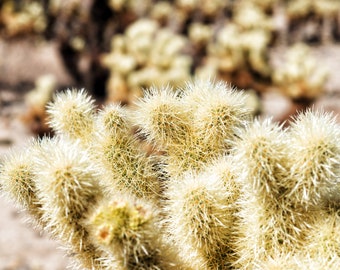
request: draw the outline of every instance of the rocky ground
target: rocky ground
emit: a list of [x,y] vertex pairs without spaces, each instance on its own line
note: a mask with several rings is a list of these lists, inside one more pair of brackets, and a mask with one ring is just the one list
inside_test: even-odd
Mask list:
[[[22,120],[27,110],[24,101],[24,96],[31,86],[28,82],[33,82],[38,76],[50,73],[54,74],[61,85],[72,85],[72,80],[63,67],[57,53],[56,47],[52,44],[13,43],[9,44],[0,40],[0,159],[13,148],[19,148],[24,146],[28,139],[34,136],[29,125]],[[21,269],[19,270],[40,269],[56,270],[66,268],[68,261],[63,252],[58,248],[58,244],[33,229],[24,221],[26,216],[17,209],[12,203],[4,198],[0,198],[0,270]],[[328,67],[331,72],[326,88],[326,92],[314,105],[340,114],[340,77],[337,73],[340,69],[340,46],[324,46],[313,51],[320,62]],[[273,117],[277,119],[289,109],[291,101],[276,93],[267,92],[263,97],[264,115]],[[280,55],[280,51],[274,51],[273,54]]]

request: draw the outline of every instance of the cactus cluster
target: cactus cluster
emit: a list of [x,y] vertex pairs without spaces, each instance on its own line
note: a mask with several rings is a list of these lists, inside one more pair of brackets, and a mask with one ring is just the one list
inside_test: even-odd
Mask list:
[[[309,65],[309,75],[301,68],[295,73],[283,71],[272,64],[272,51],[283,45],[287,51],[296,43],[303,42],[308,46],[339,41],[340,31],[339,0],[333,0],[271,0],[261,1],[257,0],[223,1],[181,0],[171,1],[151,0],[140,2],[135,0],[85,1],[74,0],[70,1],[62,0],[34,1],[22,0],[5,0],[0,6],[0,30],[8,40],[32,33],[45,41],[56,40],[62,58],[69,72],[79,86],[97,90],[102,95],[106,92],[109,101],[118,101],[131,104],[136,93],[144,95],[143,89],[155,85],[168,84],[174,87],[178,87],[191,77],[214,78],[232,83],[241,89],[253,89],[259,93],[276,88],[293,100],[303,100],[312,101],[322,93],[325,86],[323,74],[318,74],[316,81],[310,79],[310,74],[319,73],[318,68]],[[287,87],[282,84],[282,76],[291,81],[302,81]],[[306,52],[305,57],[311,58],[310,52]],[[286,65],[295,65],[287,59]]]
[[288,51],[285,56],[285,61],[283,65],[275,69],[272,74],[272,81],[281,88],[284,93],[285,93],[293,99],[315,99],[324,93],[324,86],[328,76],[328,70],[323,66],[318,66],[315,58],[311,56],[309,47],[302,43],[293,45]]
[[62,244],[74,262],[74,268],[87,269],[205,269],[340,269],[339,228],[340,127],[332,113],[313,110],[302,112],[291,120],[291,125],[286,128],[267,119],[254,119],[245,105],[246,99],[243,93],[222,82],[194,80],[179,88],[152,88],[130,108],[115,103],[96,109],[93,99],[83,90],[68,90],[58,93],[48,106],[49,124],[55,132],[55,137],[30,141],[25,150],[11,153],[0,163],[0,183],[2,193],[13,200],[29,214],[36,225]]
[[57,82],[55,76],[51,74],[49,74],[38,77],[35,82],[35,87],[29,92],[25,95],[24,100],[25,104],[27,108],[22,118],[25,123],[29,126],[32,131],[36,134],[42,135],[47,133],[50,129],[46,122],[47,113],[46,115],[46,107],[47,103],[51,101],[53,96],[54,89],[56,88]]
[[37,1],[22,1],[22,3],[18,3],[18,1],[11,1],[5,0],[0,6],[0,26],[2,25],[4,29],[4,35],[10,37],[14,37],[14,36],[32,33],[36,34],[43,33],[47,26],[46,16],[45,18],[44,14],[44,10],[42,5]]
[[110,76],[107,82],[107,92],[109,101],[118,101],[126,103],[133,101],[133,97],[140,96],[143,94],[142,89],[153,85],[160,86],[165,82],[177,87],[190,78],[190,74],[191,58],[183,54],[183,50],[187,43],[185,38],[170,31],[170,29],[161,29],[155,21],[147,19],[143,19],[131,24],[126,30],[125,35],[115,35],[112,39],[111,52],[102,56],[102,64],[110,70]]

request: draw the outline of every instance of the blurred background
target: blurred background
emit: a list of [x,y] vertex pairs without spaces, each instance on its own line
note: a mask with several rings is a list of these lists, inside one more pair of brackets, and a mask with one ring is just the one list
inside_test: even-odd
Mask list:
[[[29,138],[51,133],[46,123],[45,105],[52,99],[54,93],[70,88],[85,88],[97,101],[99,106],[113,102],[129,106],[149,87],[167,85],[177,88],[184,86],[185,82],[194,78],[222,80],[246,93],[247,104],[255,116],[272,118],[289,126],[289,120],[299,111],[312,107],[340,113],[340,0],[177,0],[169,1],[147,0],[142,1],[132,0],[0,0],[0,159],[13,148],[23,147]],[[2,197],[0,203],[0,269],[65,269],[67,260],[54,242],[34,231],[23,220],[26,216]]]

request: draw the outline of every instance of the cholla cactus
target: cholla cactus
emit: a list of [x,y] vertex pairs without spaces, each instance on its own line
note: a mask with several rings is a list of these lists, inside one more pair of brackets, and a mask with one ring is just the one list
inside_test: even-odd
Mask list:
[[234,139],[239,129],[251,118],[248,109],[244,107],[244,96],[239,92],[234,91],[231,87],[223,83],[214,83],[196,80],[196,82],[190,83],[180,92],[173,92],[167,88],[162,91],[154,90],[147,94],[144,99],[139,102],[135,122],[141,129],[142,134],[146,135],[150,142],[160,146],[167,152],[166,160],[167,170],[170,175],[177,175],[189,169],[200,170],[200,168],[210,160],[230,150],[230,141]]
[[60,137],[52,139],[43,139],[39,144],[34,155],[34,160],[35,166],[39,169],[35,169],[37,176],[36,184],[37,186],[37,194],[43,213],[42,220],[46,222],[45,230],[57,239],[62,241],[67,248],[68,252],[72,254],[79,262],[78,264],[85,268],[93,268],[97,263],[97,258],[101,255],[88,240],[88,231],[82,224],[82,220],[89,211],[101,200],[104,195],[104,189],[101,183],[101,171],[96,168],[96,164],[90,159],[90,155],[77,143],[68,141]]
[[21,153],[12,153],[7,156],[4,160],[0,167],[1,177],[1,188],[7,195],[12,200],[21,208],[27,211],[32,217],[34,223],[38,223],[42,216],[41,205],[37,196],[36,177],[34,168],[34,164],[31,157],[32,155],[34,146],[33,144]]
[[35,88],[30,91],[25,97],[25,102],[27,106],[27,111],[23,117],[24,122],[27,123],[30,128],[34,133],[41,134],[45,134],[49,129],[46,122],[47,115],[46,111],[46,107],[47,103],[51,101],[56,85],[56,79],[52,74],[48,74],[38,78],[35,83]]
[[[313,245],[306,250],[305,256],[313,256],[312,246],[316,245],[319,249],[318,254],[323,250],[337,245],[337,241],[332,229],[334,225],[331,221],[335,216],[328,218],[323,225],[328,243],[316,242],[310,238],[310,228],[319,228],[322,215],[324,218],[328,215],[323,207],[329,207],[329,197],[338,190],[339,164],[339,149],[338,136],[339,128],[335,126],[335,121],[330,114],[309,111],[297,118],[288,132],[280,131],[279,127],[268,122],[261,124],[257,123],[241,136],[241,141],[235,145],[235,155],[236,161],[240,166],[239,180],[242,188],[240,218],[239,230],[242,236],[240,243],[240,268],[262,262],[267,258],[283,257],[298,253],[304,248],[308,241],[312,241]],[[334,258],[322,262],[325,266]],[[336,253],[333,249],[331,256],[337,257]],[[337,204],[337,199],[332,198],[332,203]],[[310,210],[315,211],[312,215]]]
[[177,145],[181,145],[187,138],[191,131],[191,127],[189,125],[189,120],[190,116],[183,110],[183,106],[180,102],[179,93],[170,88],[167,87],[162,89],[152,88],[146,93],[144,98],[138,102],[139,113],[137,113],[134,121],[142,127],[141,133],[148,136],[146,137],[150,143],[157,143],[163,148],[167,147],[170,145],[174,146]]
[[287,13],[292,17],[300,17],[305,16],[310,12],[311,12],[313,5],[313,0],[299,0],[297,1],[288,1],[287,6]]
[[190,12],[199,10],[201,12],[206,16],[212,17],[219,13],[222,10],[231,4],[230,1],[216,0],[209,1],[195,0],[176,0],[176,6],[182,10],[183,10],[188,13]]
[[245,61],[249,62],[250,68],[256,72],[264,76],[269,75],[269,68],[267,50],[272,38],[272,33],[274,29],[274,25],[273,18],[267,15],[259,2],[244,0],[242,1],[238,1],[234,9],[233,22],[236,27],[236,36],[240,41],[245,60]]
[[10,37],[21,35],[29,33],[42,33],[45,29],[47,25],[46,19],[43,8],[42,4],[38,1],[20,1],[20,4],[13,1],[5,0],[0,9],[0,23],[4,26],[6,35]]
[[321,112],[313,112],[309,110],[305,113],[299,115],[295,120],[290,131],[290,146],[295,150],[290,153],[290,170],[292,177],[296,182],[291,184],[295,185],[289,188],[293,191],[289,195],[294,202],[308,208],[312,208],[321,204],[332,202],[337,207],[339,203],[339,169],[340,153],[339,130],[333,115]]
[[340,5],[339,1],[333,0],[300,0],[296,1],[288,1],[287,6],[287,11],[290,16],[297,17],[301,17],[305,16],[310,13],[314,13],[320,16],[334,15],[338,12]]
[[322,18],[322,41],[325,43],[330,43],[333,39],[333,27],[333,23],[336,19],[339,13],[340,7],[340,2],[335,0],[328,0],[324,1],[318,0],[314,0],[314,8],[315,12],[318,16]]
[[[336,0],[300,0],[296,1],[287,1],[287,14],[293,22],[298,21],[304,19],[306,20],[311,14],[319,19],[320,23],[317,23],[313,34],[325,43],[329,43],[333,38],[333,23],[336,19],[338,15],[340,7],[340,2]],[[306,30],[306,36],[308,36],[308,31]],[[306,24],[305,22],[302,24]]]
[[[317,217],[307,238],[305,246],[303,252],[310,255],[315,261],[319,258],[330,258],[329,262],[335,262],[338,266],[340,262],[339,253],[340,253],[339,246],[339,230],[340,222],[338,214],[336,210],[333,209],[326,211]],[[330,269],[337,269],[335,268],[327,268]]]
[[166,28],[160,29],[155,21],[145,19],[141,19],[129,26],[126,31],[124,36],[115,36],[112,41],[112,52],[103,55],[102,60],[103,65],[109,69],[111,74],[107,85],[109,100],[114,101],[119,101],[131,103],[135,96],[142,96],[142,87],[159,86],[169,84],[173,86],[177,86],[189,79],[189,75],[191,62],[190,58],[181,54],[186,42],[185,38],[175,34]]
[[[226,81],[230,81],[242,88],[251,88],[252,85],[256,86],[253,79],[254,73],[259,74],[264,78],[269,76],[271,71],[269,65],[269,57],[267,49],[271,39],[271,33],[267,26],[262,26],[259,28],[254,28],[253,21],[247,22],[240,21],[239,24],[235,22],[228,23],[216,33],[216,40],[210,40],[207,46],[207,54],[204,65],[197,68],[196,75],[201,78],[213,77],[217,77]],[[240,18],[249,17],[247,14],[240,14]],[[255,18],[256,23],[263,23]]]
[[245,60],[243,55],[239,38],[240,33],[236,25],[231,23],[222,28],[217,35],[216,43],[208,44],[208,59],[206,64],[203,68],[203,71],[196,71],[200,74],[204,75],[204,70],[212,64],[216,69],[215,74],[209,74],[214,76],[217,72],[228,73],[235,71],[236,69],[245,65]]
[[128,111],[124,108],[118,105],[109,105],[98,113],[96,119],[96,139],[93,143],[92,147],[94,154],[102,165],[110,174],[109,183],[113,185],[114,189],[133,194],[139,198],[147,198],[153,200],[157,200],[160,192],[160,185],[157,177],[157,173],[152,166],[156,163],[155,158],[143,152],[136,138],[132,137],[132,126],[131,121],[128,116]]
[[272,18],[267,15],[261,7],[260,1],[240,0],[237,4],[234,10],[235,14],[234,15],[234,22],[238,25],[244,30],[248,30],[257,28],[261,29],[272,30],[273,28],[273,23]]
[[201,23],[192,23],[189,27],[189,33],[188,33],[190,41],[195,45],[198,46],[202,46],[206,45],[211,38],[213,33],[212,28],[211,26],[205,25]]
[[141,2],[134,0],[109,0],[108,3],[108,4],[112,10],[116,12],[120,12],[124,11],[127,12],[131,12],[140,15],[144,14],[147,9],[150,5],[150,0],[145,1],[144,0],[142,4]]
[[25,99],[28,105],[28,106],[32,107],[33,110],[40,111],[45,110],[45,107],[48,102],[51,101],[54,90],[56,86],[56,80],[55,76],[51,74],[47,74],[40,77],[36,80],[35,84],[35,88],[30,91],[26,96]]
[[274,7],[279,1],[277,0],[246,0],[244,1],[249,2],[256,5],[256,6],[260,8],[264,11],[272,10]]
[[306,225],[302,222],[301,217],[302,213],[295,209],[291,209],[290,203],[286,201],[285,193],[287,188],[286,185],[289,176],[287,164],[288,153],[289,149],[286,143],[285,133],[275,124],[268,120],[261,122],[256,121],[250,126],[240,135],[241,139],[235,144],[235,162],[238,166],[239,171],[238,176],[238,180],[242,190],[240,202],[241,208],[239,214],[240,222],[238,229],[241,236],[237,244],[240,252],[238,268],[246,269],[252,265],[257,264],[267,258],[280,254],[287,254],[294,251],[300,244],[302,237],[300,234],[306,229]]
[[301,44],[296,44],[289,49],[286,54],[286,58],[284,66],[276,68],[272,74],[273,82],[278,85],[281,91],[293,99],[314,99],[322,94],[324,90],[324,85],[327,78],[327,70],[323,66],[317,65],[316,60],[311,56],[308,46]]
[[311,227],[308,231],[302,249],[295,254],[290,254],[278,256],[266,260],[259,264],[259,269],[305,269],[337,269],[340,267],[339,246],[339,218],[337,210],[329,208],[325,211],[318,212],[318,215],[314,215],[313,219],[314,219]]
[[54,131],[58,134],[62,134],[69,137],[72,140],[79,140],[85,144],[90,140],[93,135],[95,126],[94,125],[94,100],[91,99],[84,90],[78,91],[68,89],[67,91],[60,93],[56,96],[54,101],[47,106],[47,112],[49,116],[49,124]]
[[150,8],[149,15],[151,19],[155,20],[161,25],[166,25],[177,32],[177,30],[182,29],[183,29],[186,20],[188,20],[187,14],[180,9],[178,8],[172,3],[168,1],[157,1],[153,3],[153,4]]
[[100,200],[103,192],[100,186],[100,174],[86,152],[81,150],[80,146],[73,142],[69,142],[61,138],[43,139],[37,147],[35,155],[34,163],[39,169],[36,182],[39,200],[42,204],[42,208],[45,214],[44,218],[49,224],[50,230],[55,230],[54,235],[58,235],[60,238],[70,242],[77,241],[80,245],[85,234],[79,226],[79,221],[84,213],[86,213],[93,204]]
[[[338,232],[340,141],[339,126],[331,114],[311,110],[299,115],[287,130],[269,120],[252,120],[245,106],[245,96],[225,84],[206,81],[194,81],[179,89],[153,88],[131,110],[115,104],[105,106],[97,112],[92,101],[85,91],[68,91],[59,93],[49,106],[50,122],[57,135],[53,138],[45,138],[31,143],[23,156],[12,154],[2,161],[0,172],[1,190],[30,212],[51,236],[61,241],[75,261],[75,267],[83,269],[206,269],[292,269],[317,268],[338,269],[340,262]],[[153,144],[159,152],[143,152],[139,142]],[[69,117],[65,116],[64,107]]]
[[78,145],[59,137],[54,139],[44,139],[32,142],[26,152],[18,156],[9,156],[4,162],[1,169],[1,181],[2,189],[8,193],[17,203],[31,214],[33,223],[38,225],[39,229],[45,230],[54,238],[61,241],[70,253],[80,260],[79,264],[86,268],[92,268],[95,264],[95,259],[99,256],[97,252],[87,240],[87,230],[81,225],[81,221],[87,211],[103,197],[104,190],[100,183],[100,171],[95,169],[94,163],[89,160],[86,152]]
[[[235,214],[238,208],[236,204],[239,194],[239,190],[232,172],[232,168],[228,167],[231,163],[224,159],[212,168],[203,173],[199,174],[187,172],[183,179],[175,179],[168,185],[167,196],[168,200],[166,208],[166,213],[168,213],[167,223],[174,243],[182,250],[181,255],[193,269],[226,269],[230,268],[236,256],[234,242],[236,238],[234,230],[235,222]],[[218,165],[224,172],[219,174],[219,170],[214,170]]]
[[329,258],[329,256],[324,256],[312,257],[307,254],[299,253],[295,255],[291,254],[273,257],[274,258],[269,258],[260,264],[255,266],[254,269],[275,270],[279,270],[290,269],[294,270],[307,269],[338,269],[340,266],[340,262],[338,257]]
[[197,140],[202,142],[202,148],[211,149],[209,151],[218,152],[220,148],[230,149],[230,144],[227,140],[232,141],[237,136],[238,130],[243,128],[245,124],[251,118],[249,110],[245,105],[246,99],[245,95],[229,85],[222,83],[213,83],[202,81],[196,81],[195,83],[187,84],[183,97],[184,105],[193,112],[192,124]]

